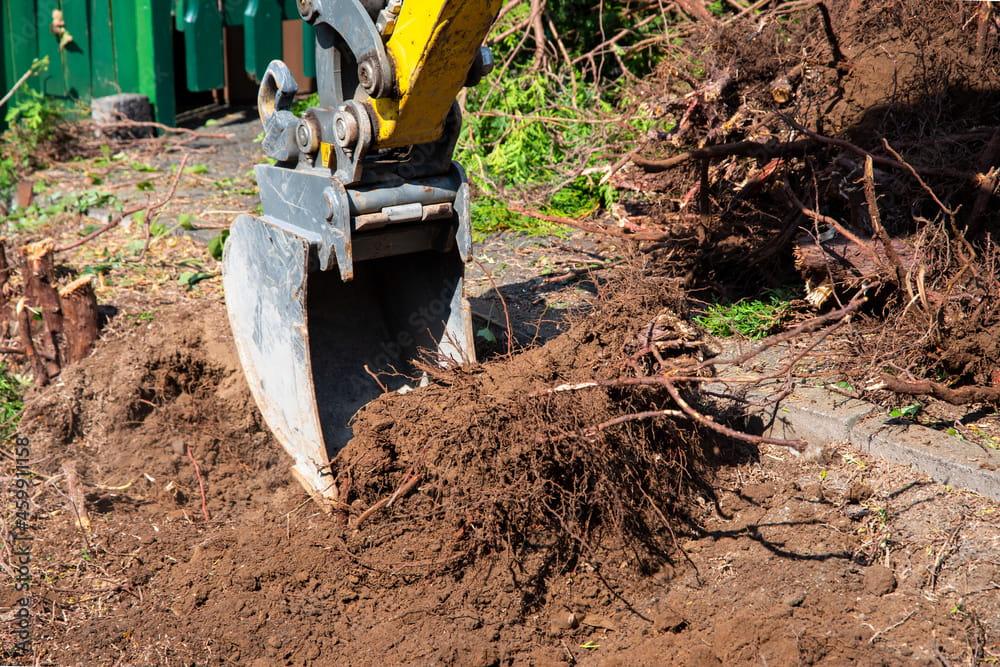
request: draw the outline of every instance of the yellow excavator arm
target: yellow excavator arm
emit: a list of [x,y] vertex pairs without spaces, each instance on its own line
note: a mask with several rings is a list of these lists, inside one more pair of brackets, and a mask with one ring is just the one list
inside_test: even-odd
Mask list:
[[375,99],[373,105],[377,127],[376,145],[380,147],[395,147],[431,142],[441,137],[444,122],[455,98],[467,82],[468,74],[480,56],[476,50],[483,42],[500,8],[500,0],[408,0],[402,3],[395,28],[385,46],[395,68],[397,95]]

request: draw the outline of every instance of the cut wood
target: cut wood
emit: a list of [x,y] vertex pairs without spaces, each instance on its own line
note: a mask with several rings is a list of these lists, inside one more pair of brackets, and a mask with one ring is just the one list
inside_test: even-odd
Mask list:
[[76,468],[76,463],[72,460],[63,461],[61,468],[66,482],[68,510],[78,528],[89,535],[91,528],[91,522],[86,508],[84,495],[82,491]]
[[54,368],[50,368],[50,376],[59,373],[59,350],[58,337],[63,329],[63,320],[55,281],[53,259],[54,243],[50,238],[33,243],[29,243],[22,248],[24,260],[24,295],[29,305],[39,309],[42,314],[45,334],[43,340],[45,350],[54,362]]
[[4,237],[0,237],[0,335],[7,337],[10,333],[10,318],[8,294],[8,283],[10,278],[11,270],[8,262],[6,250],[7,239]]
[[45,361],[37,351],[32,340],[31,329],[31,313],[27,307],[25,298],[21,298],[16,305],[16,313],[18,324],[18,333],[22,348],[32,366],[36,386],[44,386],[48,384],[49,376]]
[[64,355],[66,363],[74,363],[87,357],[93,348],[98,335],[98,305],[92,282],[92,276],[87,275],[76,279],[59,290],[59,299],[64,320],[64,329],[63,334],[65,341]]

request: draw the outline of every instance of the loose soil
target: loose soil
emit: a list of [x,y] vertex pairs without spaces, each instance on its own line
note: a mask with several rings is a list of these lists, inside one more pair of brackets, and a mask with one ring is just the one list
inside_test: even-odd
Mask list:
[[[179,228],[143,247],[145,228],[130,221],[69,255],[67,265],[94,268],[110,321],[95,355],[66,370],[53,386],[31,393],[20,431],[31,442],[34,657],[10,654],[16,592],[3,589],[5,662],[150,664],[978,664],[1000,658],[1000,506],[840,448],[799,456],[784,448],[739,446],[672,418],[593,431],[594,425],[631,411],[670,405],[657,393],[610,390],[545,393],[557,385],[619,375],[649,321],[692,343],[682,322],[687,296],[668,278],[569,290],[561,277],[539,278],[549,258],[492,238],[477,265],[513,266],[517,282],[491,294],[493,279],[473,278],[481,297],[472,304],[503,344],[504,308],[513,314],[516,340],[545,345],[471,369],[424,367],[435,383],[405,395],[386,395],[357,415],[354,439],[332,466],[342,501],[329,513],[311,501],[289,475],[287,460],[263,423],[238,368],[211,257]],[[844,136],[875,152],[883,134],[919,166],[971,164],[986,156],[996,124],[996,32],[985,19],[981,43],[971,8],[945,3],[886,0],[877,3],[831,2],[831,40],[818,10],[800,20],[706,32],[711,57],[695,58],[712,79],[732,67],[737,79],[672,138],[677,146],[785,137],[790,131],[776,114],[757,122],[774,105],[768,84],[799,64],[805,69],[786,112],[822,132]],[[791,224],[778,179],[745,189],[742,183],[763,165],[747,160],[714,165],[708,211],[686,214],[696,167],[653,175],[625,169],[617,184],[642,191],[648,201],[625,211],[624,225],[660,225],[674,237],[645,254],[660,273],[677,275],[701,296],[732,297],[790,280]],[[940,317],[937,349],[921,336],[929,326],[904,310],[893,328],[870,329],[839,344],[879,359],[989,383],[996,362],[995,267],[983,262],[990,289],[977,287],[978,273],[948,264],[929,267],[929,288],[947,283],[968,295]],[[190,173],[166,215],[194,209],[204,238],[254,204],[249,173],[255,124],[236,127],[241,151]],[[830,152],[818,170],[802,156],[786,171],[791,185],[811,191],[826,213],[865,227],[855,154]],[[914,233],[916,216],[938,214],[909,175],[877,173],[884,225],[893,233]],[[45,178],[81,190],[108,177],[125,202],[141,198],[154,180],[121,155],[91,175],[80,165],[54,168]],[[977,198],[969,184],[945,175],[929,182],[948,202]],[[87,221],[78,216],[25,232],[78,240]],[[554,263],[571,270],[594,259],[594,247],[575,241]],[[62,469],[75,464],[90,523],[82,526]],[[198,142],[171,150],[197,150],[208,165],[226,143]],[[662,75],[647,98],[676,97]],[[913,342],[905,349],[876,335],[890,329]],[[177,282],[194,269],[205,274],[196,286]],[[604,245],[598,261],[618,260],[618,249]],[[14,567],[9,550],[0,560],[8,576]],[[162,155],[145,155],[163,173]]]
[[[582,557],[548,572],[544,580],[526,578],[506,553],[485,553],[453,567],[454,526],[435,519],[430,490],[421,488],[356,531],[318,508],[290,478],[283,453],[262,425],[237,365],[220,302],[163,308],[154,321],[104,344],[94,356],[63,374],[62,382],[33,396],[21,430],[31,439],[33,466],[39,473],[33,559],[36,654],[42,663],[209,664],[733,664],[910,664],[965,663],[998,652],[1000,608],[997,504],[925,481],[843,449],[808,461],[780,448],[707,450],[702,472],[718,492],[694,491],[684,497],[690,522],[673,526],[690,562],[678,551],[642,572],[634,558]],[[386,442],[377,433],[420,428],[420,424],[447,423],[475,400],[485,409],[502,404],[502,396],[429,388],[377,403],[359,419],[358,438]],[[88,534],[79,529],[66,503],[59,464],[76,461],[92,525]],[[489,377],[519,377],[517,363],[501,361],[483,371]],[[200,468],[210,520],[203,521],[198,481],[189,452]],[[547,381],[571,380],[584,370],[568,364]],[[561,353],[566,334],[534,354]],[[385,413],[391,405],[398,426],[385,426]]]

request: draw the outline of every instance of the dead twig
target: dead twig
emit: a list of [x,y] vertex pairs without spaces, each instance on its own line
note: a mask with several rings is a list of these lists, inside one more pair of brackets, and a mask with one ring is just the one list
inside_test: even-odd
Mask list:
[[122,119],[107,123],[96,123],[95,128],[103,130],[128,129],[128,128],[141,129],[156,129],[161,131],[166,134],[180,134],[189,135],[197,138],[227,140],[232,139],[235,135],[231,133],[211,133],[194,130],[187,128],[169,126],[158,122],[150,121],[138,121],[122,118]]
[[540,220],[572,227],[590,233],[605,235],[640,242],[655,242],[667,240],[669,236],[665,234],[649,232],[628,233],[615,227],[605,227],[592,224],[566,217],[548,215],[513,204],[509,204],[508,208],[513,212]]
[[752,157],[761,160],[768,160],[778,157],[787,157],[801,155],[817,147],[817,142],[810,139],[779,143],[764,143],[752,141],[742,141],[730,143],[711,145],[691,150],[666,159],[651,159],[636,155],[630,157],[633,163],[648,171],[664,171],[694,160],[711,160],[729,157]]
[[876,236],[881,242],[886,256],[892,264],[895,271],[897,283],[900,288],[908,288],[907,274],[888,234],[882,224],[875,189],[872,157],[868,156],[865,161],[864,172],[864,192],[869,212],[869,217],[872,228]]
[[358,516],[353,525],[354,529],[359,529],[361,525],[377,512],[386,507],[391,506],[396,499],[408,495],[422,480],[422,475],[413,473],[389,496],[378,501]]
[[198,484],[199,488],[201,503],[201,511],[205,522],[209,522],[209,515],[207,507],[207,502],[203,479],[199,465],[192,452],[190,445],[186,446],[186,454],[192,464]]
[[181,178],[190,155],[186,153],[182,158],[169,190],[165,196],[155,202],[133,207],[126,209],[100,228],[80,239],[71,243],[55,248],[54,253],[59,253],[68,251],[84,245],[89,242],[116,227],[126,218],[145,210],[145,218],[148,225],[152,216],[165,206],[175,195]]

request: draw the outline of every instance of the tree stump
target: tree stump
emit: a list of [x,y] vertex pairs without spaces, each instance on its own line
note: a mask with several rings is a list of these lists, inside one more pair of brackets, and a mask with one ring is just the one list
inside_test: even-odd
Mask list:
[[115,123],[126,121],[149,122],[153,120],[152,109],[148,97],[138,94],[127,93],[95,98],[91,102],[92,121],[98,126],[97,131],[98,136],[108,137],[126,140],[153,136],[153,130],[149,127],[131,127],[124,125],[114,127]]
[[24,294],[28,304],[41,310],[44,327],[43,341],[45,350],[57,366],[50,370],[52,375],[57,374],[59,370],[59,351],[58,338],[63,330],[63,321],[58,294],[55,284],[53,257],[54,243],[50,238],[45,240],[25,245],[22,249],[24,260]]
[[63,336],[65,341],[64,358],[66,363],[75,363],[87,357],[93,348],[98,335],[98,305],[92,282],[92,277],[88,275],[76,279],[59,290],[59,297],[64,321]]

